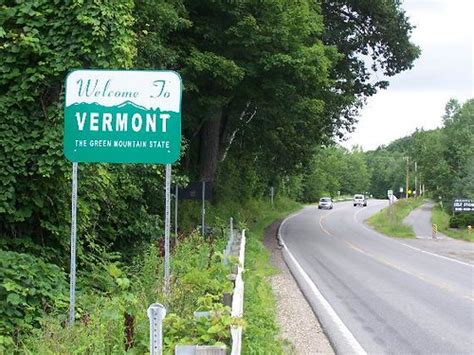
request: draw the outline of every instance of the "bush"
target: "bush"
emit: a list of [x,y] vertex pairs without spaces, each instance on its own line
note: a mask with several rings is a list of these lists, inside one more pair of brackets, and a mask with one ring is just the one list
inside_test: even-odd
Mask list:
[[462,214],[456,214],[450,217],[449,223],[449,227],[454,228],[461,228],[466,227],[469,225],[474,226],[474,214],[460,213]]
[[[46,262],[39,258],[26,254],[0,250],[0,334],[5,344],[10,343],[7,337],[16,339],[20,333],[28,332],[38,326],[42,317],[54,310],[63,309],[65,314],[68,305],[67,292],[67,281],[65,273],[57,266]],[[2,346],[0,341],[0,351]]]

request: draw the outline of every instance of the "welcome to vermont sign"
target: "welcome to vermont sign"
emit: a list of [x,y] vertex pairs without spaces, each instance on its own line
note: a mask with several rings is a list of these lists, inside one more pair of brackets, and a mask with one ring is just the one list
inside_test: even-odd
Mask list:
[[66,94],[64,138],[64,153],[69,160],[75,162],[149,163],[171,164],[179,158],[181,142],[181,79],[177,73],[170,71],[126,71],[104,70],[78,70],[70,73],[66,80]]

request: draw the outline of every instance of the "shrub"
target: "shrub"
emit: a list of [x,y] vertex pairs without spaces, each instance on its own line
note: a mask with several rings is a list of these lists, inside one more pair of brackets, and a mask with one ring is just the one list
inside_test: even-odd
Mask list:
[[67,308],[67,281],[65,273],[56,265],[48,263],[39,258],[26,254],[0,250],[0,336],[3,335],[4,343],[9,343],[6,337],[16,338],[21,333],[27,332],[38,326],[42,317],[54,310]]
[[474,226],[474,214],[460,213],[462,214],[456,214],[450,217],[449,223],[449,227],[454,228],[461,228],[466,227],[469,225]]

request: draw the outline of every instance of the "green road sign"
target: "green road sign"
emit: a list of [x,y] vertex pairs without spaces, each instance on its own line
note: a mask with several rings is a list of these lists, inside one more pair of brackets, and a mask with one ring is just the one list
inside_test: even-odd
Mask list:
[[180,75],[171,71],[127,71],[105,70],[78,70],[70,73],[66,80],[66,93],[64,135],[64,154],[70,161],[79,162],[144,163],[171,164],[179,158],[181,142],[181,95],[182,87]]

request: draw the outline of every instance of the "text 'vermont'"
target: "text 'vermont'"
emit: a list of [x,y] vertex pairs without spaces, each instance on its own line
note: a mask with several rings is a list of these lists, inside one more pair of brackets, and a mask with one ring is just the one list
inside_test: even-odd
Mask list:
[[106,112],[102,113],[94,112],[76,112],[75,116],[78,130],[83,132],[86,127],[89,131],[118,132],[126,132],[130,130],[137,132],[144,130],[147,132],[157,132],[158,128],[163,133],[167,133],[167,122],[171,115],[164,113],[158,115],[155,113],[143,115],[139,113],[134,113],[132,116],[127,113],[116,113],[114,114]]

